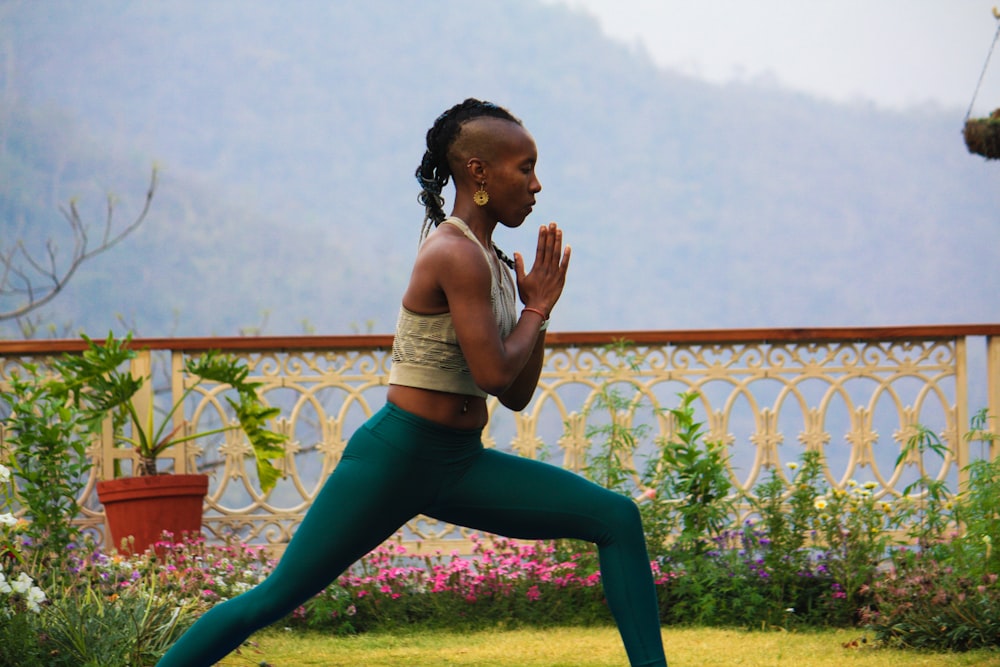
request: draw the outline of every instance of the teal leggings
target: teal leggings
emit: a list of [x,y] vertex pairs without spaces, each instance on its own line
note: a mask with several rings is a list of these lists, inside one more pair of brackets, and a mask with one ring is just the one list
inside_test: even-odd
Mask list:
[[227,655],[255,631],[280,620],[332,582],[353,563],[393,535],[406,522],[418,514],[489,533],[522,539],[577,538],[597,543],[604,591],[633,667],[664,667],[666,663],[662,645],[656,595],[638,509],[633,500],[605,489],[559,467],[483,448],[480,430],[451,430],[388,404],[356,432],[271,575],[257,587],[208,611],[183,635],[157,665],[161,667],[208,667]]

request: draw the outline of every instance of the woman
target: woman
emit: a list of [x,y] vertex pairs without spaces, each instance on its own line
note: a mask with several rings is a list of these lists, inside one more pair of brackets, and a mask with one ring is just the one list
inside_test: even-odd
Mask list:
[[[655,592],[638,510],[633,501],[558,467],[484,448],[480,437],[488,419],[486,396],[493,395],[513,411],[525,408],[534,393],[543,361],[545,328],[563,289],[571,251],[562,247],[562,231],[553,223],[539,229],[535,260],[529,273],[518,253],[511,262],[490,240],[497,224],[518,228],[530,213],[541,186],[534,170],[538,155],[532,137],[506,109],[471,98],[443,113],[427,133],[427,149],[417,173],[426,210],[423,240],[402,302],[392,355],[387,404],[355,433],[272,574],[255,589],[213,608],[194,624],[158,664],[162,667],[209,666],[240,645],[254,631],[279,620],[327,586],[351,564],[383,542],[417,514],[495,534],[524,539],[572,537],[597,543],[605,592],[633,667],[665,667]],[[457,191],[451,218],[444,215],[441,192],[451,177]],[[511,267],[522,307],[517,313]]]

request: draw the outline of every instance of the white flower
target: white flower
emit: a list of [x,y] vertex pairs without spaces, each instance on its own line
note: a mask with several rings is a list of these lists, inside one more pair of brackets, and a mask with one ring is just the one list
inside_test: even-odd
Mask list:
[[823,497],[817,497],[814,501],[814,505],[815,509],[820,510],[824,510],[828,504],[827,500]]
[[11,585],[13,592],[20,594],[27,593],[32,586],[34,582],[26,573],[22,572],[18,577]]
[[793,471],[797,470],[799,466],[796,462],[788,462],[786,465],[789,469]]
[[9,513],[0,514],[0,526],[12,527],[17,524],[17,520],[12,513],[8,512]]
[[0,571],[0,593],[7,594],[11,593],[12,589],[6,578],[4,573]]
[[0,483],[6,483],[10,481],[11,475],[10,469],[0,463]]
[[28,592],[26,598],[26,604],[29,610],[33,612],[39,612],[41,603],[45,602],[46,598],[44,591],[37,587],[32,586]]

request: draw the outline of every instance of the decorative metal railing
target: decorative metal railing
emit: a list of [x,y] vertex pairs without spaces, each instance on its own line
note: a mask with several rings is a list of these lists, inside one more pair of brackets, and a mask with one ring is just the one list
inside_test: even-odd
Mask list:
[[[710,439],[727,444],[733,483],[748,495],[768,469],[786,475],[784,465],[810,450],[823,451],[828,483],[841,488],[851,480],[876,483],[879,495],[897,496],[922,473],[958,489],[964,466],[974,457],[997,456],[985,443],[965,438],[971,412],[986,407],[991,415],[1000,414],[1000,324],[901,328],[550,333],[546,361],[537,392],[527,410],[514,414],[490,401],[491,421],[484,434],[485,445],[581,470],[599,443],[602,428],[612,424],[647,433],[637,441],[632,457],[638,469],[673,432],[674,424],[665,409],[677,406],[680,392],[697,391],[696,413]],[[281,482],[266,496],[259,491],[248,444],[238,430],[173,449],[160,459],[162,471],[206,472],[212,477],[203,520],[207,534],[218,539],[235,533],[247,541],[277,545],[287,542],[329,473],[334,469],[352,432],[384,402],[391,336],[342,336],[273,338],[135,339],[137,373],[158,368],[164,393],[179,397],[190,380],[183,375],[184,357],[217,348],[245,358],[267,402],[282,409],[275,427],[289,436]],[[91,448],[95,465],[82,497],[82,524],[99,532],[104,516],[93,491],[96,481],[135,464],[131,454],[106,437]],[[0,341],[0,388],[12,371],[28,360],[42,364],[53,355],[82,349],[80,341]],[[176,427],[202,429],[228,418],[221,388],[202,384],[176,417]],[[945,458],[913,457],[896,467],[897,457],[919,423],[933,430],[949,448]],[[407,525],[403,537],[438,547],[462,535],[464,530],[419,516]],[[969,348],[978,344],[986,355],[970,376]],[[969,406],[970,385],[983,393],[982,405]],[[139,400],[159,402],[151,387]],[[636,476],[637,498],[643,490]]]

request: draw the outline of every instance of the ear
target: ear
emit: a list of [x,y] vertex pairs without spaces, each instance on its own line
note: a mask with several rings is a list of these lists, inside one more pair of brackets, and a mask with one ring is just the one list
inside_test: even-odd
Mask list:
[[466,174],[471,181],[478,184],[487,181],[486,175],[487,169],[487,164],[485,160],[477,157],[474,157],[469,159],[466,165]]

